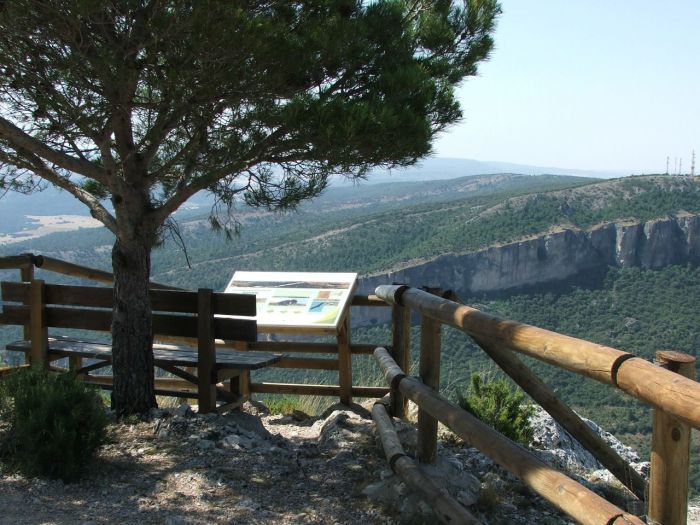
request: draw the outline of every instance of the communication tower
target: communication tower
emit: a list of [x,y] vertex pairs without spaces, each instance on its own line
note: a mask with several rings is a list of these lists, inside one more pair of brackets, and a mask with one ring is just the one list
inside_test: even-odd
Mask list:
[[695,174],[695,150],[692,151],[691,163],[690,176],[694,176]]

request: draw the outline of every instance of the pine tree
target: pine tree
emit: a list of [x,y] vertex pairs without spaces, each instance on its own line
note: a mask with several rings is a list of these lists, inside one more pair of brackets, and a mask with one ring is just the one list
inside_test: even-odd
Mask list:
[[0,4],[0,189],[30,192],[49,182],[79,199],[115,236],[112,258],[115,278],[112,334],[115,408],[120,415],[147,411],[154,403],[151,315],[148,297],[151,249],[170,223],[172,213],[197,192],[208,191],[216,197],[211,223],[227,231],[235,221],[229,213],[237,202],[283,210],[322,192],[331,176],[364,177],[371,167],[406,167],[429,153],[435,135],[462,117],[453,89],[461,80],[476,73],[476,65],[488,56],[499,6],[495,0],[248,0],[9,0]]

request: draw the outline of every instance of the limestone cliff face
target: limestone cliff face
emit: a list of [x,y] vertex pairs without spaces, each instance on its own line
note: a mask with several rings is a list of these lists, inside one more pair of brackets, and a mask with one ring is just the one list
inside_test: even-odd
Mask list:
[[491,292],[567,279],[583,272],[609,266],[624,267],[637,266],[652,269],[689,262],[700,264],[700,215],[681,215],[643,222],[630,221],[604,224],[588,230],[564,229],[533,238],[465,254],[449,254],[393,272],[365,277],[360,280],[360,293],[372,293],[376,285],[397,282],[417,286],[429,286],[475,293]]

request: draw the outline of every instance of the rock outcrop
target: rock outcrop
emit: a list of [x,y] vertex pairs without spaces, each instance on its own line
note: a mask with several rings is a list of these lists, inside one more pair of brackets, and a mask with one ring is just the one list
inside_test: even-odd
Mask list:
[[360,281],[360,293],[372,293],[376,285],[398,282],[416,286],[429,286],[457,290],[464,293],[487,293],[566,280],[581,273],[607,267],[638,267],[656,269],[675,264],[700,263],[700,215],[683,214],[644,222],[630,221],[603,224],[588,230],[562,229],[524,240],[463,254],[447,254],[431,260],[386,273],[363,277]]

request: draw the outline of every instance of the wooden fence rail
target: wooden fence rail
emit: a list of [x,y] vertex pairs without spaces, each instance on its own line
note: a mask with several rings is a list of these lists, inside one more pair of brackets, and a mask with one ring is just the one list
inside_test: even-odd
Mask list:
[[531,488],[559,509],[585,525],[602,525],[643,524],[642,520],[635,516],[625,512],[580,484],[544,463],[531,453],[511,441],[469,413],[447,401],[416,378],[406,376],[385,348],[376,348],[375,354],[389,384],[394,386],[421,409],[450,428],[458,435],[487,455],[504,468],[520,478]]
[[393,471],[403,478],[413,491],[420,495],[424,502],[431,506],[442,523],[450,525],[454,524],[467,525],[481,525],[480,521],[473,516],[466,508],[453,499],[447,491],[438,487],[431,477],[425,474],[404,451],[397,432],[387,411],[385,404],[383,400],[375,403],[372,409],[372,416],[376,424],[382,445],[388,462]]
[[[427,291],[394,284],[377,287],[374,295],[354,296],[352,307],[392,307],[392,343],[390,352],[374,345],[352,343],[346,338],[342,353],[337,344],[293,341],[259,341],[245,344],[216,340],[215,345],[240,349],[310,354],[314,356],[287,356],[277,364],[281,367],[338,371],[339,385],[251,382],[244,386],[248,392],[305,395],[379,398],[390,392],[390,414],[403,418],[408,398],[419,404],[418,459],[422,462],[433,462],[436,450],[437,421],[441,421],[523,480],[556,506],[582,523],[642,523],[638,518],[626,513],[545,464],[465,412],[439,396],[441,325],[451,326],[467,334],[510,376],[640,499],[649,499],[649,522],[673,525],[685,523],[687,502],[687,475],[690,428],[700,429],[700,384],[694,381],[694,361],[691,357],[667,352],[659,355],[662,366],[657,366],[630,353],[487,314],[463,304],[454,294],[448,299],[436,290]],[[649,485],[602,440],[529,369],[514,354],[520,353],[615,387],[655,407],[652,453],[652,477]],[[39,255],[23,254],[18,256],[0,258],[0,270],[19,269],[22,282],[33,281],[35,268],[105,283],[114,282],[111,273]],[[388,382],[388,387],[352,385],[348,380],[353,356],[371,354],[377,358]],[[411,365],[411,312],[421,314],[419,380],[409,377]],[[152,282],[152,288],[162,294],[176,293],[181,289]],[[29,297],[17,299],[17,312],[39,302]],[[27,325],[24,339],[45,340],[45,333],[33,334]],[[192,344],[196,339],[169,335],[168,339]],[[45,351],[38,343],[32,352],[37,354]],[[94,300],[107,301],[111,299],[97,294]]]
[[[700,384],[694,381],[695,361],[693,357],[675,352],[659,352],[657,358],[663,366],[657,366],[632,354],[517,322],[501,319],[465,305],[453,293],[450,300],[425,290],[393,285],[378,287],[375,292],[378,297],[407,312],[414,311],[422,315],[420,381],[410,380],[385,350],[375,352],[394,396],[401,394],[417,402],[419,406],[418,435],[418,458],[429,463],[435,455],[436,431],[433,417],[449,425],[428,409],[426,403],[438,403],[429,393],[436,395],[436,379],[439,375],[439,340],[433,323],[454,327],[469,335],[502,369],[640,499],[649,503],[648,518],[650,523],[673,525],[686,524],[690,427],[700,429]],[[518,352],[618,388],[655,407],[652,443],[652,466],[649,486],[611,447],[601,439],[530,370],[512,352]],[[445,408],[450,418],[465,419]],[[575,518],[585,522],[580,516],[569,512]],[[595,520],[590,523],[609,523]]]
[[693,428],[700,429],[700,384],[673,372],[661,368],[633,354],[525,324],[503,319],[431,294],[422,290],[392,285],[377,286],[376,295],[390,303],[405,306],[442,323],[456,328],[487,343],[505,347],[553,365],[619,388],[632,396],[664,411],[690,424]]

